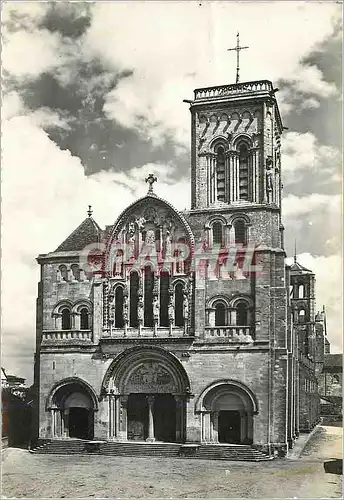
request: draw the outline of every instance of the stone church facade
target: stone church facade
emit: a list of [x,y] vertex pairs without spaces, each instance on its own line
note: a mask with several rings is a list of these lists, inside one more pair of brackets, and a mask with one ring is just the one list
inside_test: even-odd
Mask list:
[[[323,324],[315,319],[314,275],[295,266],[286,267],[281,214],[281,136],[283,127],[272,82],[264,80],[195,90],[191,106],[191,209],[180,213],[158,195],[159,188],[153,175],[148,176],[148,194],[125,209],[113,223],[102,230],[90,213],[75,231],[52,253],[37,256],[41,274],[38,290],[35,377],[37,392],[37,436],[41,439],[72,439],[191,443],[202,445],[222,443],[251,445],[272,455],[284,455],[301,431],[311,429],[318,421],[318,376],[323,360]],[[304,287],[301,298],[298,294],[301,283]]]

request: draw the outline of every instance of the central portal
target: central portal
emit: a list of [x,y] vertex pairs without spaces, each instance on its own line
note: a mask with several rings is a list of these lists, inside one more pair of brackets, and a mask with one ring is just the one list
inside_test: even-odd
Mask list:
[[146,441],[150,438],[149,426],[153,427],[154,438],[156,441],[171,442],[176,442],[176,402],[174,397],[170,394],[142,394],[130,394],[128,398],[127,415],[127,436],[128,440]]
[[128,440],[137,441],[175,443],[184,443],[186,438],[186,407],[190,391],[190,382],[183,366],[177,358],[162,347],[138,346],[125,351],[113,361],[107,371],[102,388],[103,393],[107,394],[109,406],[109,428],[108,435],[110,440],[124,441]]

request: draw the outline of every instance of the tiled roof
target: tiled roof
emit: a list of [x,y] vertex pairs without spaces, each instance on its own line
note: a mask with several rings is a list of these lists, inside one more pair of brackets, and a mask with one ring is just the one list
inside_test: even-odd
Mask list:
[[54,252],[71,251],[79,251],[84,249],[88,244],[99,242],[101,239],[102,234],[102,230],[92,217],[87,217],[66,239]]

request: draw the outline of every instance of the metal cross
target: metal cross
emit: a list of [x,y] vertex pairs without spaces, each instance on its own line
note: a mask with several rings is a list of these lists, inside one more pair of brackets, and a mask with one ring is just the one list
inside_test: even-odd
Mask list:
[[239,58],[239,54],[240,50],[246,49],[250,47],[246,46],[240,46],[239,35],[239,31],[237,34],[237,44],[235,48],[226,49],[228,50],[226,51],[231,51],[235,50],[237,53],[237,59],[236,78],[236,83],[239,83],[239,73],[240,69]]
[[91,205],[90,206],[89,204],[87,213],[89,217],[91,217],[93,212]]
[[153,193],[153,183],[156,182],[157,182],[157,177],[153,174],[151,173],[144,181],[149,183],[149,186],[148,193]]

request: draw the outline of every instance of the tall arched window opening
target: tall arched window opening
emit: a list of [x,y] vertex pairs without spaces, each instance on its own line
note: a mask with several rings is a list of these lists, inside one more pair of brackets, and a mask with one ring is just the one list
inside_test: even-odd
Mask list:
[[298,315],[298,319],[299,323],[305,323],[305,311],[304,309],[300,309]]
[[246,303],[244,302],[239,302],[236,307],[236,325],[239,326],[247,326],[248,324],[248,308]]
[[183,307],[183,285],[180,283],[176,285],[175,290],[175,326],[179,326],[180,327],[184,326]]
[[160,326],[165,327],[169,326],[168,308],[169,302],[169,292],[170,280],[169,273],[163,271],[160,275]]
[[246,231],[246,229],[245,222],[241,219],[234,221],[235,242],[237,244],[247,245]]
[[156,229],[155,232],[155,236],[156,252],[160,252],[161,250],[161,231],[160,229]]
[[71,328],[71,317],[70,310],[67,308],[63,308],[61,312],[62,320],[62,330],[70,330]]
[[115,293],[115,328],[123,328],[124,324],[123,313],[123,289],[121,286],[117,286]]
[[241,144],[239,148],[239,200],[248,200],[248,188],[249,166],[249,156],[248,149],[246,144]]
[[144,273],[144,326],[149,327],[153,327],[153,295],[154,279],[154,275],[151,266],[146,265]]
[[60,264],[59,269],[61,276],[62,280],[66,281],[68,280],[67,269],[66,265],[61,265]]
[[215,326],[224,326],[227,324],[226,317],[226,310],[225,305],[221,302],[220,302],[215,305]]
[[304,286],[302,283],[300,286],[299,284],[298,297],[298,298],[303,299],[304,297]]
[[130,276],[130,326],[133,327],[138,327],[138,298],[139,280],[139,276],[137,272],[133,271]]
[[223,244],[223,227],[221,222],[214,222],[212,226],[213,240],[213,244],[222,246]]
[[89,323],[89,313],[87,308],[85,307],[80,310],[80,329],[83,330],[87,330],[90,328]]
[[73,275],[74,280],[79,281],[80,279],[80,269],[78,264],[73,264],[71,267],[71,268]]
[[225,153],[224,149],[221,145],[217,150],[217,164],[216,168],[217,190],[217,200],[220,201],[225,201]]

